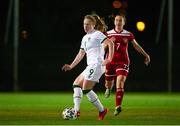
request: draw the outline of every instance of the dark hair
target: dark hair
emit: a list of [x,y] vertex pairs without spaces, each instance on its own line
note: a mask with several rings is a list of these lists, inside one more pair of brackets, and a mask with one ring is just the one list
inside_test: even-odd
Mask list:
[[95,29],[100,31],[103,32],[107,31],[107,27],[103,19],[101,18],[96,14],[92,14],[93,18],[94,17],[96,21]]
[[123,17],[125,22],[126,22],[126,12],[123,10],[119,11],[119,12],[115,14],[114,19],[116,16],[120,16]]

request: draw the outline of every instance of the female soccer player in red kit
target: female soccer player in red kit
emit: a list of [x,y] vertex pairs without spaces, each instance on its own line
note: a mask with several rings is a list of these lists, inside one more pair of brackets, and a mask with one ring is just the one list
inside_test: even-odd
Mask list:
[[128,75],[129,70],[129,66],[130,62],[128,54],[128,43],[131,42],[135,50],[141,54],[145,57],[145,61],[144,62],[147,66],[150,62],[150,57],[137,42],[134,37],[134,35],[130,32],[124,29],[123,28],[125,24],[125,15],[121,14],[117,14],[115,17],[114,22],[115,28],[109,31],[107,31],[107,35],[109,39],[114,42],[114,55],[112,61],[108,64],[106,65],[105,82],[106,91],[105,92],[105,96],[107,99],[110,95],[111,90],[114,84],[115,79],[116,77],[116,106],[114,114],[116,116],[120,113],[122,109],[121,106],[123,98],[124,92],[124,84]]

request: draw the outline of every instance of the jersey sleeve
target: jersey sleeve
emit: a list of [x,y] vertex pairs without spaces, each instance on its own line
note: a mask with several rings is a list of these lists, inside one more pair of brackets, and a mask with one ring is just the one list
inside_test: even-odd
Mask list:
[[133,41],[131,40],[135,39],[134,35],[131,33],[130,32],[129,41]]
[[80,49],[83,49],[84,51],[85,47],[84,40],[82,37],[81,46],[80,44]]
[[98,33],[97,31],[97,36],[96,37],[100,43],[103,43],[104,41],[107,37],[106,35],[99,31]]

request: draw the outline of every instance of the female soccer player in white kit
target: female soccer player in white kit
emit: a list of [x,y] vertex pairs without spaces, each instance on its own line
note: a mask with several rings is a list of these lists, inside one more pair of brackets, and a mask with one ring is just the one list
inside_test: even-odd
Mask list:
[[[88,98],[90,102],[92,102],[99,112],[98,120],[103,120],[107,112],[107,109],[103,106],[95,92],[92,90],[95,85],[99,80],[102,75],[105,71],[105,65],[110,62],[111,62],[114,51],[113,48],[113,43],[101,32],[95,29],[96,23],[97,22],[95,18],[91,15],[86,15],[84,18],[83,27],[84,25],[84,30],[87,34],[82,38],[81,46],[79,51],[75,58],[71,64],[65,64],[62,68],[62,70],[67,71],[72,69],[82,60],[86,53],[87,62],[87,66],[85,70],[76,78],[73,84],[73,88],[74,92],[73,96],[74,100],[74,108],[77,114],[77,116],[80,116],[80,105],[81,99],[84,93]],[[109,53],[107,58],[104,60],[105,51],[103,49],[108,48]]]

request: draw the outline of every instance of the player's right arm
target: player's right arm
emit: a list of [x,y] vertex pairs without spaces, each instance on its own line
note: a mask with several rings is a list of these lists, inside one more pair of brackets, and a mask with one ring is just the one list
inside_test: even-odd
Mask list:
[[62,68],[62,70],[67,71],[71,70],[72,69],[82,60],[85,55],[85,51],[82,49],[81,48],[73,61],[69,66],[69,64],[65,64]]

